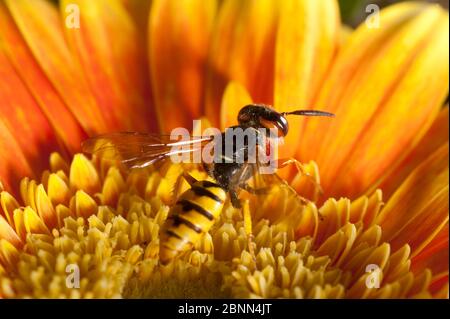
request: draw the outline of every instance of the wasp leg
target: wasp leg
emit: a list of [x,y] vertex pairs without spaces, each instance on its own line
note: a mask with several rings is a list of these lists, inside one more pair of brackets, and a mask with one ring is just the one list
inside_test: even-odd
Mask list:
[[288,166],[289,165],[295,165],[295,166],[299,173],[309,179],[314,185],[318,191],[321,196],[323,194],[323,190],[319,182],[316,181],[313,176],[308,173],[304,167],[304,165],[297,160],[293,158],[289,158],[287,159],[280,159],[279,158],[277,167],[279,168],[283,168]]
[[229,192],[231,203],[233,207],[238,209],[242,207],[241,203],[238,197],[236,190],[229,190]]
[[[307,172],[306,171],[302,163],[301,163],[297,160],[293,158],[288,158],[290,159],[280,159],[279,158],[277,167],[279,168],[283,168],[289,165],[290,165],[294,164],[299,173],[307,178],[313,183],[317,190],[320,196],[321,195],[323,194],[323,190],[320,184]],[[307,204],[311,202],[311,200],[305,198],[299,195],[300,200],[304,203],[302,204]],[[323,216],[322,216],[319,211],[319,216],[320,220],[324,220]],[[317,195],[316,198],[314,199],[317,199]]]
[[244,226],[245,232],[247,236],[248,241],[247,243],[249,252],[252,257],[253,260],[256,261],[255,248],[256,244],[254,242],[254,238],[252,230],[252,222],[250,210],[249,205],[249,201],[245,199],[242,209],[244,221]]
[[239,187],[248,192],[255,195],[264,195],[269,193],[269,188],[266,187],[262,188],[257,188],[259,189],[254,188],[249,185],[245,183],[240,185],[239,186]]

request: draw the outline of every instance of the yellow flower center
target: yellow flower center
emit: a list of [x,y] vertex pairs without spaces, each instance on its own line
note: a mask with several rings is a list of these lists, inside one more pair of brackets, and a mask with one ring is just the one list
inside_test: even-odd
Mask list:
[[[51,156],[51,170],[43,174],[41,184],[25,178],[21,184],[22,206],[8,193],[2,192],[1,204],[18,236],[18,241],[0,239],[0,296],[8,297],[159,298],[203,298],[254,297],[277,298],[408,297],[426,295],[432,275],[428,270],[416,278],[409,269],[410,250],[407,244],[393,253],[389,244],[380,242],[382,228],[374,223],[382,205],[381,192],[377,191],[370,197],[363,196],[355,201],[328,199],[319,210],[314,203],[302,204],[281,189],[273,190],[268,194],[250,201],[252,237],[248,233],[249,227],[240,209],[235,209],[227,202],[219,219],[195,246],[193,250],[182,255],[166,266],[159,264],[159,231],[175,200],[174,183],[184,168],[198,179],[207,179],[206,173],[193,167],[183,168],[179,165],[167,164],[157,170],[122,171],[117,167],[98,160],[90,161],[81,155],[76,155],[70,166],[57,154]],[[369,265],[378,267],[379,272],[367,271]],[[377,283],[383,282],[381,287],[373,289]]]

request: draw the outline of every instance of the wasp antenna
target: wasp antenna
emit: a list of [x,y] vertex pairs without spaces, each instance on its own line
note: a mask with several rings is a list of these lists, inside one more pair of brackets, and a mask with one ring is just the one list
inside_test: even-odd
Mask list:
[[280,113],[283,115],[293,115],[312,116],[321,116],[334,117],[335,115],[335,114],[328,112],[321,111],[317,110],[295,110],[297,111],[287,112]]

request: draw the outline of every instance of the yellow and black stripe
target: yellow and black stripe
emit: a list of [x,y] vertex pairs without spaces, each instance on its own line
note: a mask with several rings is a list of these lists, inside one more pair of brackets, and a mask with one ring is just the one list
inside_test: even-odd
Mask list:
[[226,199],[226,191],[217,184],[209,181],[196,181],[191,188],[182,194],[174,207],[170,210],[168,218],[162,229],[160,239],[160,261],[163,265],[168,263],[182,252],[191,249],[200,238],[203,233],[208,232],[221,213]]

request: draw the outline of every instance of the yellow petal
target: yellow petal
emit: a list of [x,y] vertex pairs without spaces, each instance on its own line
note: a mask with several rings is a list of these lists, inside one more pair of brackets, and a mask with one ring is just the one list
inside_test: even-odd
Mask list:
[[409,271],[410,259],[409,261],[410,255],[411,250],[408,244],[404,246],[391,255],[383,280],[384,283],[388,283],[393,281],[397,278],[399,278],[404,275]]
[[398,247],[407,243],[412,247],[413,256],[420,252],[436,235],[445,225],[448,220],[448,193],[449,175],[448,163],[449,159],[448,154],[448,143],[433,154],[415,170],[410,175],[393,195],[386,205],[377,219],[377,223],[383,228],[383,240],[392,242],[393,246]]
[[69,187],[66,183],[61,177],[56,174],[50,174],[48,182],[48,197],[50,198],[51,202],[55,207],[60,204],[64,204],[68,205],[70,200],[71,194]]
[[329,256],[333,265],[339,265],[347,256],[356,238],[357,233],[356,228],[353,224],[347,224],[347,225],[338,230],[336,233],[328,237],[325,242],[321,244],[316,253],[320,256]]
[[303,135],[300,158],[314,158],[320,167],[323,186],[327,195],[342,195],[353,197],[360,194],[382,177],[385,172],[415,146],[431,124],[438,112],[448,91],[448,14],[437,6],[414,3],[402,3],[381,11],[380,28],[369,28],[364,23],[355,31],[339,54],[325,82],[315,106],[319,108],[326,106],[329,110],[336,113],[336,117],[330,121],[311,121],[306,124]]
[[37,211],[40,217],[45,224],[51,229],[55,227],[57,223],[57,220],[54,207],[50,199],[45,191],[44,187],[42,184],[37,187],[36,194],[36,205]]
[[19,208],[19,204],[13,196],[7,192],[4,191],[0,193],[0,201],[1,207],[6,218],[10,225],[14,225],[13,220],[13,213],[15,209]]
[[120,195],[125,189],[125,182],[118,169],[112,166],[109,171],[103,184],[102,195],[102,204],[107,205],[114,207],[116,205]]
[[317,208],[311,204],[306,206],[301,215],[301,219],[295,231],[296,238],[302,238],[300,237],[310,236],[314,239],[316,238],[318,229],[319,219]]
[[20,238],[14,230],[6,220],[1,216],[0,217],[0,239],[5,239],[16,247],[21,247],[22,243]]
[[353,273],[353,278],[360,278],[347,290],[347,298],[363,298],[367,297],[370,293],[370,289],[367,288],[366,281],[368,275],[365,271],[367,265],[372,264],[377,265],[382,271],[387,263],[389,259],[390,253],[390,249],[389,244],[385,243],[373,250],[371,254],[367,256],[364,256],[364,260],[354,258],[356,259],[351,262],[356,263],[356,269],[352,269]]
[[315,245],[322,244],[326,239],[337,231],[343,226],[347,223],[350,217],[350,201],[347,199],[340,199],[338,202],[334,199],[328,199],[324,204],[319,211],[323,219],[319,223],[318,233],[316,238]]
[[172,1],[155,0],[152,4],[149,28],[149,56],[152,85],[159,123],[162,131],[167,132],[176,127],[183,127],[188,128],[192,127],[192,120],[200,116],[202,98],[204,82],[204,75],[207,59],[207,51],[209,47],[210,36],[217,5],[216,0],[205,1],[201,0],[181,1],[176,2]]
[[25,205],[25,206],[29,206],[33,209],[36,210],[36,194],[37,184],[35,180],[30,180],[30,179],[26,177],[26,178],[22,179],[20,183],[20,188],[22,199]]
[[51,172],[55,173],[59,171],[62,171],[67,174],[69,173],[69,165],[60,154],[55,152],[50,155],[50,164]]
[[[295,167],[291,167],[291,173],[293,169],[295,175],[290,182],[290,185],[296,190],[299,195],[312,201],[316,202],[320,196],[320,187],[316,186],[320,184],[320,176],[319,169],[317,165],[313,160],[308,163],[303,164],[304,173],[299,173]],[[286,176],[290,173],[287,169],[283,169],[277,173],[282,177]],[[308,173],[308,176],[304,175]]]
[[376,190],[370,197],[362,196],[356,200],[352,201],[350,209],[350,223],[356,223],[362,221],[367,228],[374,224],[376,218],[380,212],[383,205],[382,194],[380,190]]
[[75,196],[75,208],[76,216],[79,217],[87,218],[97,212],[97,205],[95,201],[86,193],[82,191],[78,191]]
[[10,242],[4,239],[0,239],[0,263],[14,270],[14,266],[19,259],[19,252],[15,246],[10,243]]
[[64,219],[67,217],[71,217],[69,216],[76,217],[72,215],[70,209],[67,207],[61,204],[57,206],[56,207],[56,212],[58,223],[59,228],[63,227],[65,225],[64,223]]
[[350,37],[350,36],[354,30],[350,27],[342,24],[340,32],[340,37],[339,41],[340,45],[338,46],[343,46],[347,41]]
[[244,86],[234,80],[227,85],[222,100],[220,112],[220,126],[222,130],[231,126],[236,125],[237,121],[237,116],[241,108],[244,106],[252,103],[252,99]]
[[216,128],[220,123],[220,114],[219,110],[222,96],[227,84],[234,80],[246,87],[255,102],[273,104],[273,84],[275,44],[279,6],[279,1],[271,0],[255,1],[225,0],[222,4],[213,33],[211,46],[209,52],[209,61],[205,92],[205,114]]
[[82,190],[92,195],[101,190],[100,182],[99,177],[97,171],[93,165],[85,156],[81,154],[77,154],[74,158],[71,165],[70,170],[70,185],[73,189],[77,189]]
[[19,209],[14,210],[13,215],[15,230],[15,231],[21,240],[24,241],[26,240],[26,235],[27,233],[24,222],[24,210],[21,208],[17,208]]
[[49,230],[43,221],[33,209],[29,207],[24,208],[23,216],[23,220],[26,232],[28,233],[45,234],[50,234]]

